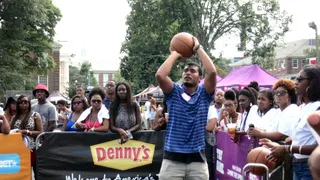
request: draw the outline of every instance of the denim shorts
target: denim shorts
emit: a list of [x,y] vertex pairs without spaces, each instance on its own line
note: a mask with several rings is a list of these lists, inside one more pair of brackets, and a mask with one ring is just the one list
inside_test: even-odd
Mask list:
[[294,178],[292,179],[297,180],[312,180],[312,177],[311,172],[308,165],[308,161],[304,161],[302,162],[293,162],[293,174]]

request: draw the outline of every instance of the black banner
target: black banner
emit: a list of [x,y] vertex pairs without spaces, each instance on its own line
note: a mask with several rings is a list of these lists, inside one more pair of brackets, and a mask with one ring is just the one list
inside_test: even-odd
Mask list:
[[118,141],[120,135],[112,133],[73,133],[69,132],[49,133],[44,134],[44,140],[42,145],[37,151],[37,180],[125,180],[149,180],[158,179],[157,175],[160,170],[163,152],[165,131],[142,131],[133,134],[133,139],[121,145]]

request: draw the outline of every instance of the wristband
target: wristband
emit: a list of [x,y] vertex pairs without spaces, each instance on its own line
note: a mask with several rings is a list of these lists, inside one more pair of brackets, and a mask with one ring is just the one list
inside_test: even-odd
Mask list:
[[195,48],[195,52],[196,52],[201,48],[203,48],[199,43],[199,46]]
[[292,154],[293,154],[292,150],[293,146],[291,144],[290,146],[290,151],[288,151]]

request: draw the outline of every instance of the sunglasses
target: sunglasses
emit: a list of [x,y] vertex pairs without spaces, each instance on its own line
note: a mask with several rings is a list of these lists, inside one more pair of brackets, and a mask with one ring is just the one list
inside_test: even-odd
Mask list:
[[82,103],[82,101],[75,101],[71,104],[76,105],[78,105]]
[[297,76],[296,81],[300,82],[306,79],[306,80],[310,80],[310,78],[302,77],[298,77]]
[[286,94],[287,92],[287,90],[275,90],[274,93],[275,95],[282,96]]
[[22,100],[17,103],[22,104],[28,104],[29,102],[30,101]]
[[99,104],[103,101],[99,100],[91,100],[92,103],[99,103]]

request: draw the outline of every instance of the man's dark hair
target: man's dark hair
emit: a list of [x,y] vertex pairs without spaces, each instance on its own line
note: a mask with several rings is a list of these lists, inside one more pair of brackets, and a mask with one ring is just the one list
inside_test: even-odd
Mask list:
[[198,68],[198,72],[201,77],[203,75],[201,67],[199,64],[193,62],[189,62],[188,61],[187,66],[196,66]]
[[58,100],[57,103],[58,104],[65,106],[66,106],[67,102],[64,100]]

